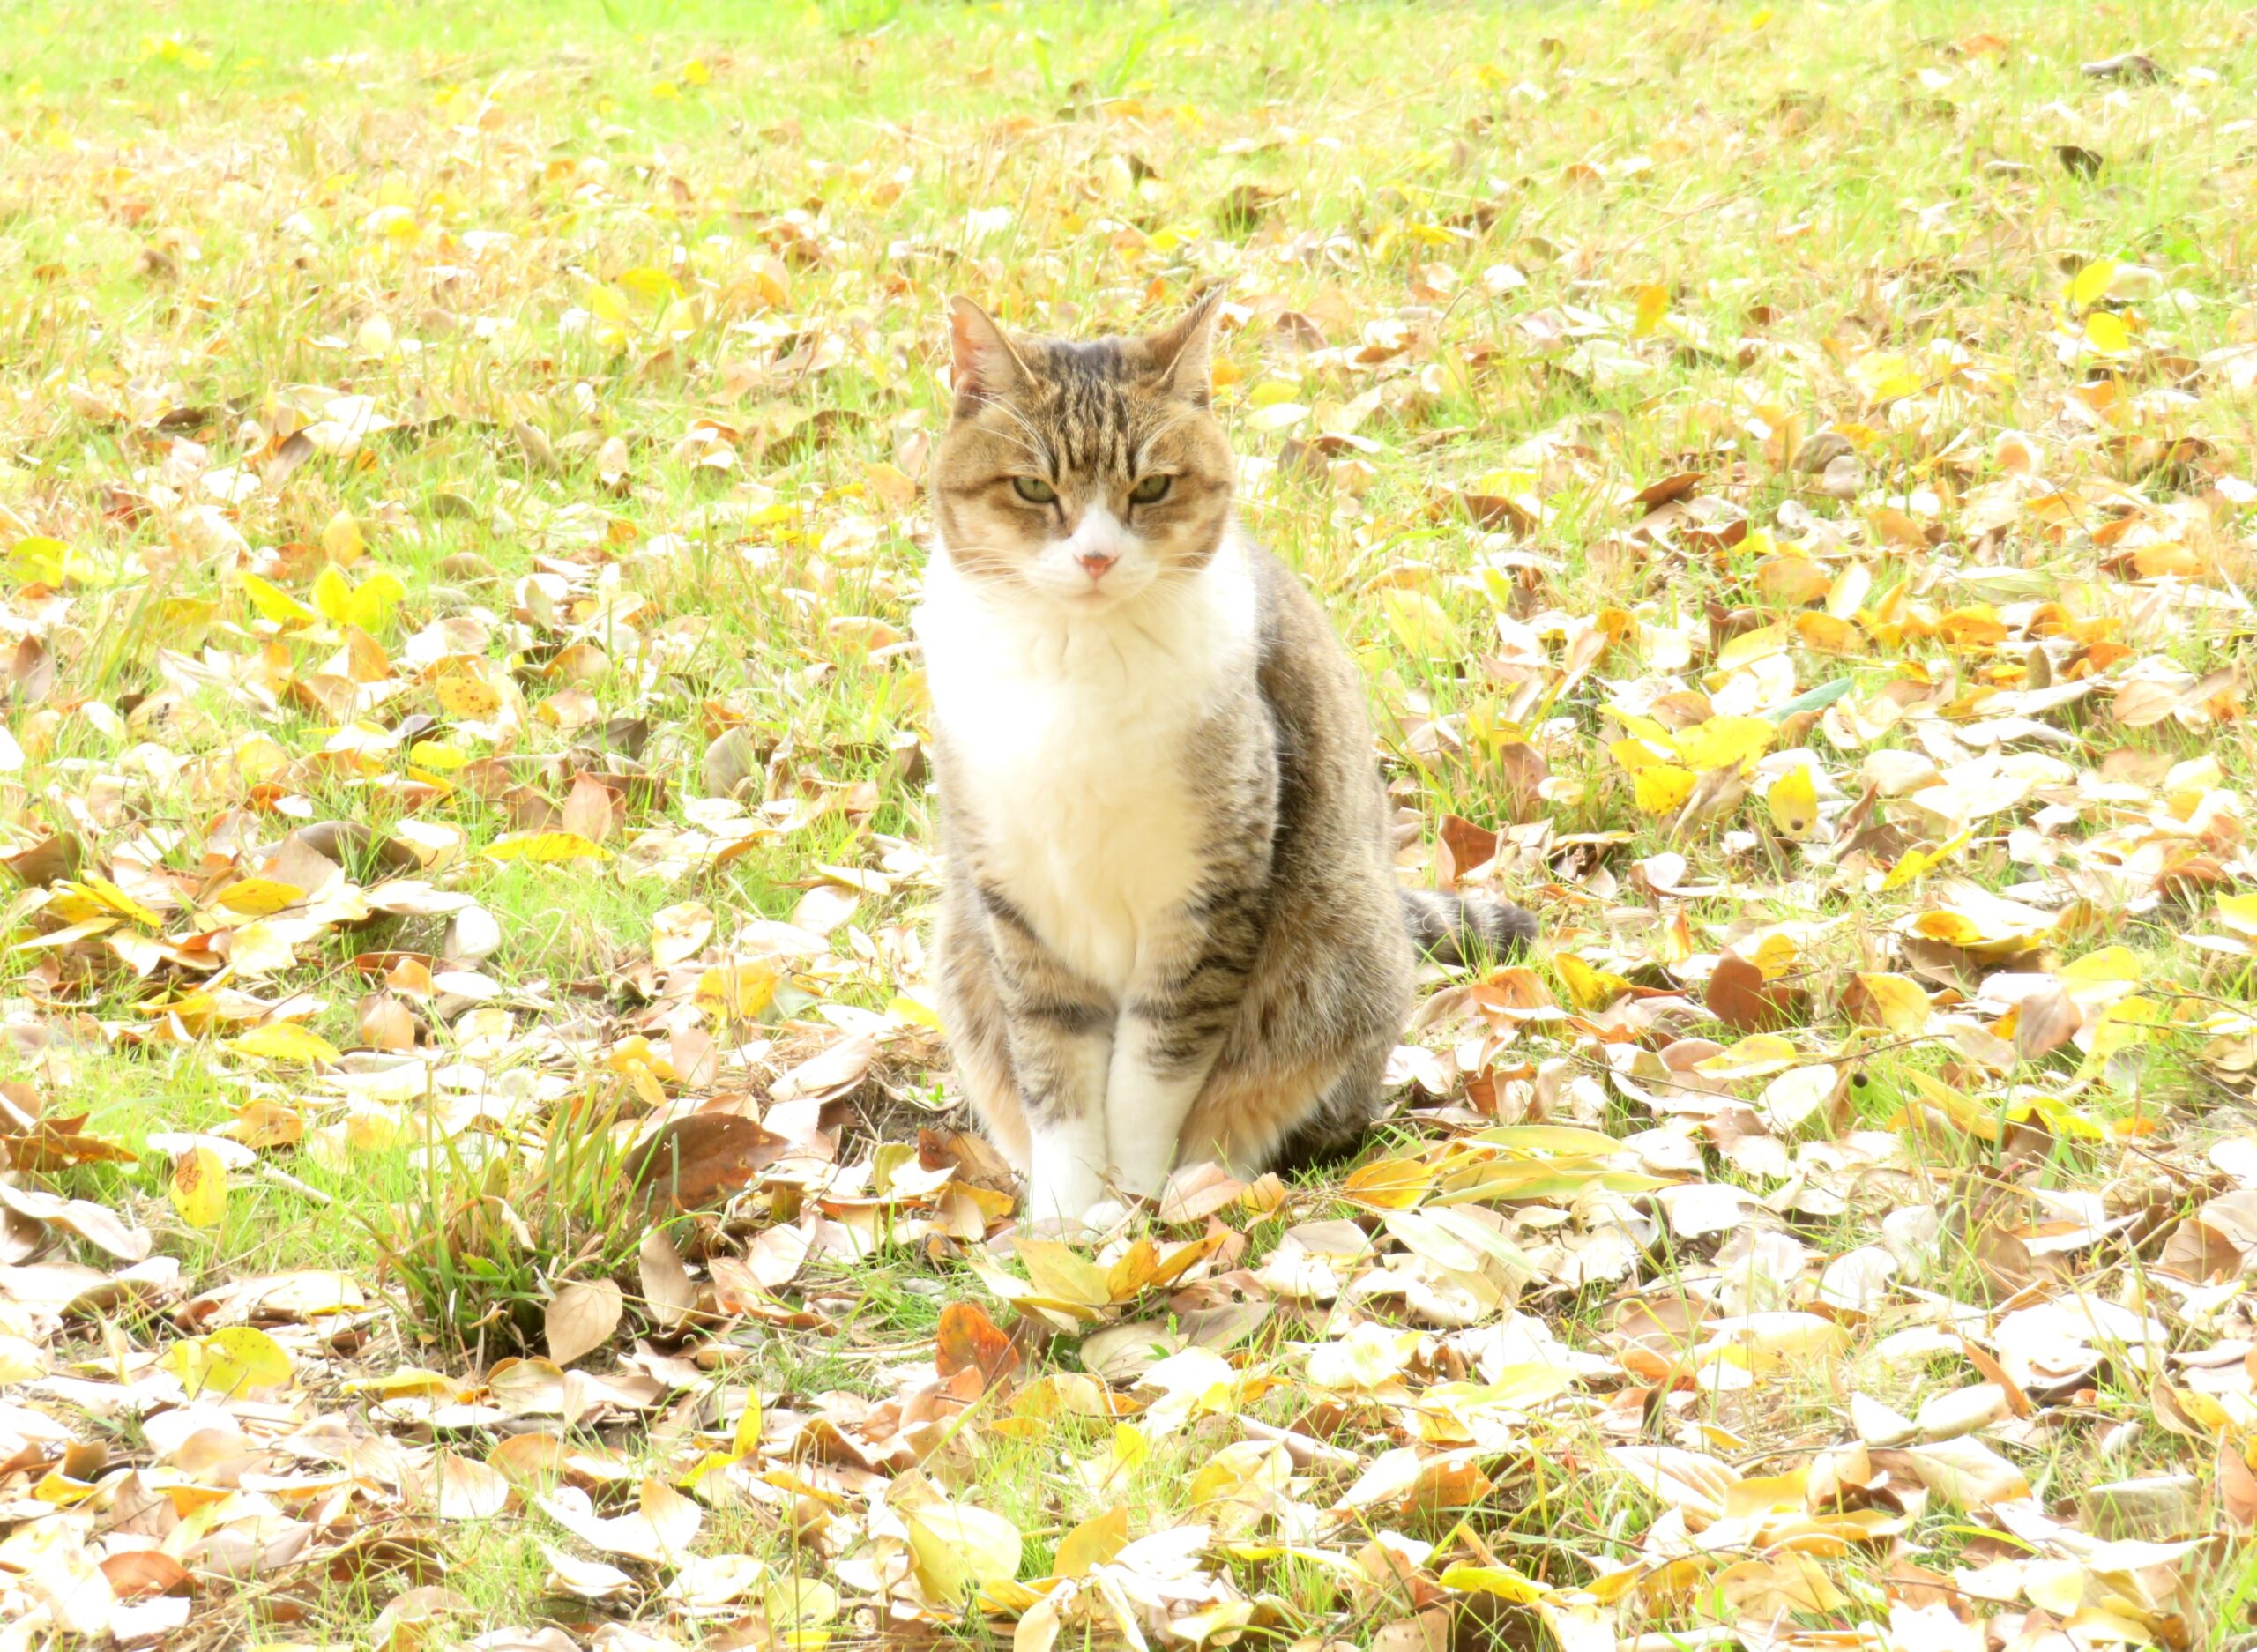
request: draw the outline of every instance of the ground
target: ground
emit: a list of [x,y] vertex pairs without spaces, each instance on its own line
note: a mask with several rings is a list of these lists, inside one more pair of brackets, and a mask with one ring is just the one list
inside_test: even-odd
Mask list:
[[[1874,1652],[2252,1644],[2256,1211],[2247,688],[2257,381],[2257,28],[2226,2],[1423,6],[0,0],[1,851],[11,873],[0,971],[0,1645],[893,1645],[1874,1648]],[[1354,1162],[1248,1186],[1194,1167],[1102,1245],[1017,1236],[1008,1175],[955,1109],[920,939],[936,884],[913,601],[951,291],[1039,331],[1148,325],[1213,280],[1229,284],[1215,379],[1251,527],[1309,579],[1367,671],[1409,882],[1510,893],[1542,916],[1536,954],[1428,980],[1385,1120]]]

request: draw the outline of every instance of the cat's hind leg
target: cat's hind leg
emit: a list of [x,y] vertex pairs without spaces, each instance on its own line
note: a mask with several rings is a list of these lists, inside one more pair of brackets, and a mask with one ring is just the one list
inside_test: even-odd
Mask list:
[[1032,1148],[1029,1124],[1010,1060],[1006,1021],[994,977],[994,964],[980,930],[980,917],[952,890],[943,904],[935,938],[936,987],[948,1041],[962,1090],[988,1135],[1013,1169],[1024,1179],[1032,1168]]

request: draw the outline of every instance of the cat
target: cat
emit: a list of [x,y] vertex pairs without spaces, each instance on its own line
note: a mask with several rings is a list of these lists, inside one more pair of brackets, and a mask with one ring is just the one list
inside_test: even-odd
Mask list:
[[1025,1187],[1024,1220],[1070,1230],[1158,1189],[1175,1164],[1213,1158],[1240,1176],[1353,1144],[1378,1110],[1384,1066],[1412,1004],[1417,949],[1454,964],[1523,949],[1536,932],[1531,914],[1508,903],[1401,889],[1360,677],[1312,594],[1235,523],[1232,450],[1210,405],[1215,291],[1162,331],[1076,342],[1009,335],[969,298],[950,300],[952,414],[935,450],[929,489],[935,530],[915,624],[933,707],[934,759],[946,873],[935,951],[942,1015],[963,1089]]

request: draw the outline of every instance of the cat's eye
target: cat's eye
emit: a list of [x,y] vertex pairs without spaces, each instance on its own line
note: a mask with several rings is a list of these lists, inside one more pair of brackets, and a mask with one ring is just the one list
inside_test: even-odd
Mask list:
[[1139,480],[1128,495],[1132,502],[1142,504],[1155,503],[1166,497],[1172,485],[1172,476],[1164,473],[1155,473]]
[[1057,495],[1055,490],[1050,484],[1038,478],[1028,476],[1018,476],[1012,479],[1013,487],[1019,497],[1030,503],[1046,505],[1055,502]]

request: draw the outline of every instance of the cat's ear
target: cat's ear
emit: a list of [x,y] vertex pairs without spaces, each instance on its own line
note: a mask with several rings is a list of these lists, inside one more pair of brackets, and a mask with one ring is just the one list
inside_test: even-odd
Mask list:
[[1028,369],[1003,331],[980,305],[964,295],[952,296],[948,304],[952,350],[952,385],[958,414],[980,400],[1008,395],[1024,385]]
[[1158,381],[1162,392],[1198,406],[1208,406],[1211,397],[1211,344],[1215,323],[1225,288],[1218,283],[1200,294],[1182,316],[1162,331],[1149,336],[1144,343],[1151,359],[1158,365]]

